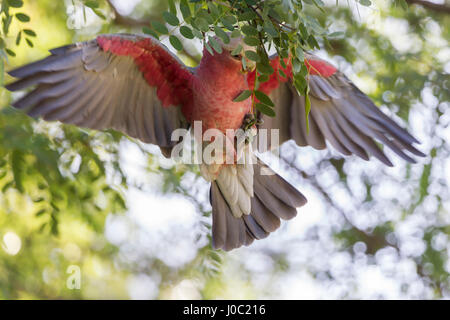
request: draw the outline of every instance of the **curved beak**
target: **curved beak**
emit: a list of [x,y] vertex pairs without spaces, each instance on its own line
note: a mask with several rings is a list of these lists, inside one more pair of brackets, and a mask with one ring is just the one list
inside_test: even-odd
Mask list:
[[253,72],[256,68],[256,62],[251,60],[248,60],[247,58],[247,71],[249,72]]
[[245,62],[245,64],[243,60],[242,68],[242,72],[246,73],[251,72],[253,72],[256,68],[256,62],[248,59],[246,58],[244,58]]

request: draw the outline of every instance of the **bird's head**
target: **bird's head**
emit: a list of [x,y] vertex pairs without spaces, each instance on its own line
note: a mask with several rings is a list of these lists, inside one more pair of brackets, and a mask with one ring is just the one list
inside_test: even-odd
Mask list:
[[239,65],[243,73],[251,72],[255,70],[256,66],[256,62],[249,59],[244,55],[245,51],[255,51],[255,47],[251,47],[243,42],[243,37],[232,38],[230,35],[232,33],[228,33],[230,41],[226,43],[220,38],[216,36],[214,37],[217,42],[221,45],[223,50],[222,55],[224,59],[231,61],[231,63]]

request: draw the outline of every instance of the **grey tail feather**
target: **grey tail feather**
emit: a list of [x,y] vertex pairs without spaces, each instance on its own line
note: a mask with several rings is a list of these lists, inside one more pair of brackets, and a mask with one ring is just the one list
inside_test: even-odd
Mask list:
[[[212,244],[215,249],[222,249],[227,251],[244,246],[248,246],[256,239],[264,239],[272,232],[279,228],[280,224],[280,219],[287,220],[294,218],[297,213],[297,208],[303,206],[307,201],[305,197],[296,189],[280,176],[276,174],[266,165],[258,159],[254,172],[254,195],[251,201],[251,213],[240,218],[234,217],[231,210],[224,197],[216,181],[212,181],[210,192],[210,199],[212,207]],[[266,173],[274,173],[269,175]]]

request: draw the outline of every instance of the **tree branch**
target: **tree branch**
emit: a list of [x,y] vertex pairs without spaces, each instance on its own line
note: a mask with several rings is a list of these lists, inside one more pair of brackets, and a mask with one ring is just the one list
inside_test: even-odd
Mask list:
[[[317,179],[315,175],[311,175],[302,170],[296,166],[295,162],[295,158],[289,159],[283,156],[280,156],[280,160],[282,160],[289,168],[293,170],[299,175],[303,178],[307,180],[321,195],[327,203],[339,213],[346,222],[358,235],[361,239],[367,246],[367,253],[374,254],[380,248],[390,246],[396,249],[400,252],[400,249],[397,245],[388,243],[384,236],[374,233],[367,232],[363,230],[356,226],[348,216],[346,212],[337,204],[329,194],[321,185]],[[320,167],[320,164],[317,165]]]
[[113,4],[111,0],[106,0],[113,12],[115,16],[114,20],[116,24],[124,26],[133,27],[139,27],[150,26],[150,24],[149,20],[143,19],[136,19],[122,15]]
[[450,14],[450,6],[443,4],[438,4],[424,0],[406,0],[407,3],[411,5],[414,4],[423,6],[425,8],[439,13]]

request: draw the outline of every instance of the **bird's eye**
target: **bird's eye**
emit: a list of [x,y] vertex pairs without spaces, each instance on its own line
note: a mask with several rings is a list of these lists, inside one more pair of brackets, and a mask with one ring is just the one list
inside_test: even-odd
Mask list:
[[240,60],[241,59],[241,55],[240,54],[239,54],[232,55],[233,58],[237,60]]

